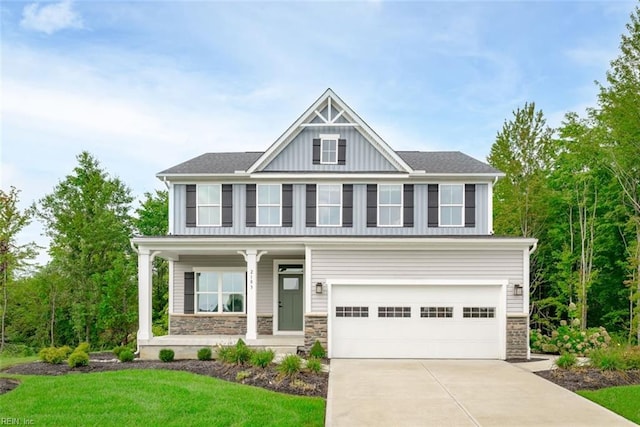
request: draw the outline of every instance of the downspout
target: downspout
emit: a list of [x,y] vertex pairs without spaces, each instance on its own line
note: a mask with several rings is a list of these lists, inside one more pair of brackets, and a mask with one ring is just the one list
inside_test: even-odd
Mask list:
[[170,188],[170,186],[166,178],[166,176],[164,176],[162,181],[165,185],[168,191]]
[[530,255],[537,249],[538,241],[536,240],[533,245],[529,251],[529,255]]

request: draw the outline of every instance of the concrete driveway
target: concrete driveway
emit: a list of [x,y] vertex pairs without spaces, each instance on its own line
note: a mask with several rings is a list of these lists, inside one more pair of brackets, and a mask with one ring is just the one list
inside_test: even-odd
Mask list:
[[503,361],[483,360],[391,360],[331,359],[326,422],[328,426],[557,426],[626,426],[635,424],[569,391],[543,379],[526,370]]

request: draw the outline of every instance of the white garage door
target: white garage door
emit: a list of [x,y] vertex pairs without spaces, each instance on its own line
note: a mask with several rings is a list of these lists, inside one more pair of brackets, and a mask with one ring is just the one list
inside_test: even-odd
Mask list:
[[331,306],[331,357],[341,358],[501,358],[502,323],[500,319],[505,317],[500,304],[501,286],[459,286],[353,285],[338,285],[332,285]]

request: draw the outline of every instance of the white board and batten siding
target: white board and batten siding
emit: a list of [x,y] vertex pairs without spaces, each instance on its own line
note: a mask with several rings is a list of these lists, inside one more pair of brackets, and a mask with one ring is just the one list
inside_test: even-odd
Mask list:
[[[180,261],[174,262],[173,273],[173,301],[172,314],[180,314],[184,313],[184,273],[193,271],[193,267],[246,268],[246,263],[241,255],[233,256],[204,256],[181,256]],[[258,264],[257,289],[257,314],[272,314],[273,310],[273,266],[274,256],[264,255]],[[288,256],[287,259],[294,259],[298,257]],[[299,261],[303,262],[302,257]]]
[[[331,281],[350,280],[365,281],[369,279],[378,281],[388,279],[391,285],[397,280],[433,281],[442,280],[448,283],[457,280],[507,280],[507,290],[506,313],[523,313],[523,296],[513,296],[513,284],[523,284],[523,250],[348,250],[313,250],[311,259],[312,271],[311,283]],[[327,293],[319,294],[311,293],[311,312],[327,313]]]
[[212,236],[237,235],[306,235],[310,236],[323,235],[341,236],[356,235],[394,236],[435,235],[445,236],[458,235],[489,235],[488,204],[489,191],[488,184],[476,184],[476,227],[427,227],[428,184],[414,184],[414,227],[367,227],[366,217],[367,209],[367,185],[355,183],[353,187],[353,227],[306,227],[306,184],[293,184],[293,227],[246,227],[246,184],[233,184],[233,225],[229,227],[186,227],[186,184],[174,184],[174,201],[173,205],[174,235],[208,235]]

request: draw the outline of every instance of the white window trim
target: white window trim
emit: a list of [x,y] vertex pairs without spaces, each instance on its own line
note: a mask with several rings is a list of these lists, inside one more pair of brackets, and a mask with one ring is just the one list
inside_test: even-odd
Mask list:
[[[338,150],[340,135],[338,134],[320,134],[319,136],[321,141],[320,146],[320,164],[338,164]],[[333,162],[323,161],[324,146],[325,142],[330,141],[335,141],[335,161]]]
[[[196,184],[196,226],[221,227],[222,217],[222,184]],[[219,198],[218,203],[200,204],[198,200],[199,199],[198,195],[201,187],[205,187],[206,186],[217,186],[219,189]],[[199,207],[217,207],[219,215],[218,214],[219,222],[216,224],[205,224],[201,223],[199,216]]]
[[[343,221],[343,195],[344,191],[342,183],[323,183],[316,185],[316,227],[342,227]],[[320,224],[320,208],[321,206],[319,202],[320,188],[322,186],[336,186],[336,185],[340,187],[340,193],[339,216],[339,224]],[[322,207],[334,207],[339,205],[333,204],[323,204]]]
[[[246,314],[247,298],[246,268],[226,268],[204,267],[194,267],[193,271],[196,276],[194,279],[194,313],[206,315],[235,315]],[[243,292],[243,311],[239,312],[228,312],[220,311],[223,305],[222,290],[222,273],[230,273],[228,272],[245,273],[245,286]],[[214,312],[204,311],[199,311],[198,297],[200,293],[198,289],[197,273],[206,273],[211,272],[219,273],[218,288],[216,292],[218,295],[218,304],[217,304],[219,311]],[[202,292],[202,294],[212,294],[215,292]]]
[[[404,223],[404,184],[397,184],[383,183],[377,185],[377,227],[385,227],[398,228],[403,227]],[[400,187],[400,205],[399,203],[400,211],[400,225],[386,224],[380,224],[380,209],[381,205],[380,200],[380,186],[389,186]],[[382,206],[394,207],[399,205],[397,204],[386,204]]]
[[[465,185],[462,183],[450,183],[445,184],[438,184],[438,226],[441,227],[460,228],[465,227]],[[442,204],[442,186],[454,186],[461,187],[462,191],[462,204]],[[442,213],[442,207],[461,207],[461,224],[457,224],[443,225],[441,211]]]
[[[282,184],[264,183],[266,184],[256,184],[256,226],[261,227],[282,227]],[[261,205],[259,202],[259,197],[260,187],[272,186],[276,185],[279,187],[280,197],[280,203],[276,205],[277,204],[265,204]],[[278,224],[260,224],[260,207],[279,207],[279,220]]]

